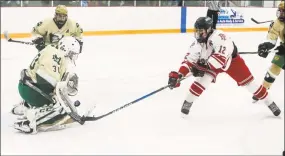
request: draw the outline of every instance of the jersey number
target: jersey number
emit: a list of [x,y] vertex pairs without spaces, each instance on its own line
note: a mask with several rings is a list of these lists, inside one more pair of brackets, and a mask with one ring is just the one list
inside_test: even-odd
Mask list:
[[53,70],[54,72],[58,72],[59,74],[60,67],[55,65],[53,65]]
[[58,72],[59,74],[60,70],[59,72],[60,67],[59,66],[61,61],[61,57],[59,57],[55,54],[54,56],[53,54],[53,61],[58,65],[53,65],[53,70],[54,72]]
[[35,67],[36,62],[40,59],[38,58],[42,55],[39,53],[38,54],[34,59],[30,65],[30,68],[32,71]]
[[226,47],[222,46],[220,46],[220,48],[218,52],[222,54],[225,54]]

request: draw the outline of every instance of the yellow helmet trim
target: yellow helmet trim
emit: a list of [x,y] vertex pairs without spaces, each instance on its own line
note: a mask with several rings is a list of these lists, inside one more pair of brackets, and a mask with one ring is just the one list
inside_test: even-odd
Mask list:
[[284,3],[284,1],[283,1],[278,5],[278,9],[283,10],[285,10]]

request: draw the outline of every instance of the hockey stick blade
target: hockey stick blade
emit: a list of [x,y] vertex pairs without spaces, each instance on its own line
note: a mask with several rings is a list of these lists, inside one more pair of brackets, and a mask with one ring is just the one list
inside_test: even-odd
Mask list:
[[11,39],[9,36],[8,31],[4,31],[3,34],[4,34],[4,38],[8,41],[12,40]]
[[[163,90],[167,88],[169,88],[170,85],[169,85],[162,87],[154,91],[139,98],[118,108],[114,110],[102,115],[97,117],[95,116],[82,116],[81,120],[85,122],[86,121],[95,121],[110,115],[119,111],[125,108],[142,100]],[[185,77],[180,80],[180,82],[187,78],[188,76]]]
[[259,22],[254,19],[254,18],[251,18],[252,21],[257,24],[261,24],[270,22],[274,22],[271,20]]

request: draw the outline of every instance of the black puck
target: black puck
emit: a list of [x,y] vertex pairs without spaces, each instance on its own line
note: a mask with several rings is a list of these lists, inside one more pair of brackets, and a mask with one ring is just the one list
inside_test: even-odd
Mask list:
[[80,104],[80,101],[76,100],[74,103],[75,108],[76,107],[80,106],[81,102]]

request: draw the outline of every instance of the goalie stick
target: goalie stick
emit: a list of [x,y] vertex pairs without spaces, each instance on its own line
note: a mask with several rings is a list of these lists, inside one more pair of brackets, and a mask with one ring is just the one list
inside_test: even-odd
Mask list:
[[29,45],[36,45],[32,42],[30,42],[15,40],[13,39],[9,36],[8,31],[4,31],[4,38],[9,42],[19,43]]
[[261,24],[271,22],[273,22],[273,20],[263,21],[259,22],[261,21],[257,21],[253,18],[251,18],[252,21],[257,24]]
[[[82,120],[85,122],[86,121],[95,121],[110,115],[119,111],[125,108],[142,100],[163,90],[169,87],[171,85],[167,85],[165,86],[160,88],[139,98],[122,106],[107,113],[100,116],[82,116]],[[183,78],[178,82],[180,82],[187,78],[189,76],[187,76]]]

